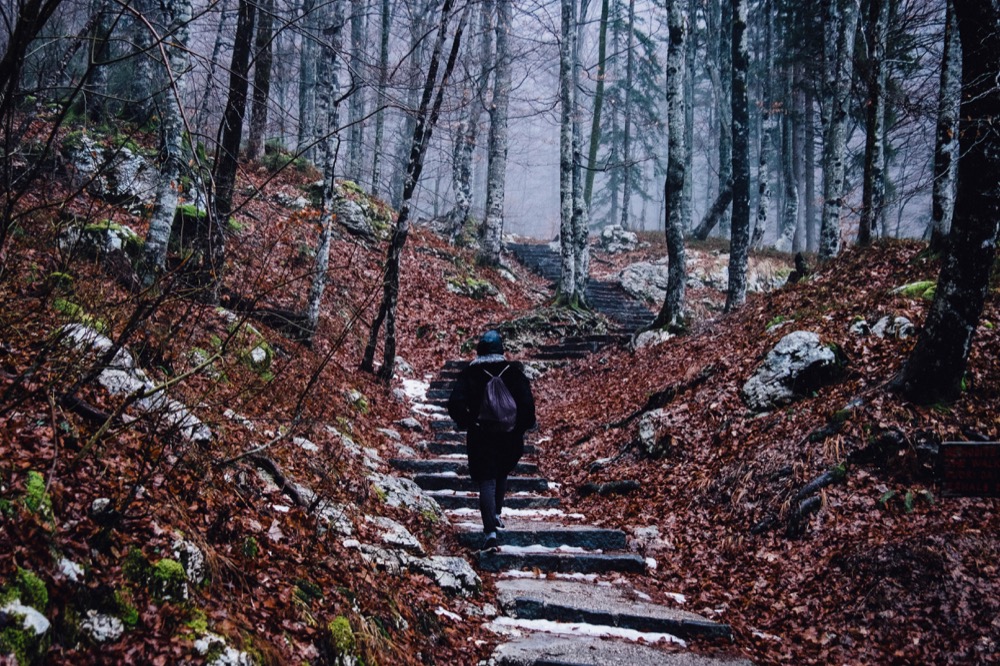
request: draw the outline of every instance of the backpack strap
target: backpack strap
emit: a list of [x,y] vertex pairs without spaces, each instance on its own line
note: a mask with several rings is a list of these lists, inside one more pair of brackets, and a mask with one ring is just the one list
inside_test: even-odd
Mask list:
[[502,376],[510,367],[510,365],[508,365],[496,375],[491,374],[488,370],[482,370],[491,378],[495,378],[502,377]]

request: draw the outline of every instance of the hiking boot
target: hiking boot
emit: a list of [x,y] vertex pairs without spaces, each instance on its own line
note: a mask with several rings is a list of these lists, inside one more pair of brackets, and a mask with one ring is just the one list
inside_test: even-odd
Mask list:
[[505,525],[500,516],[496,514],[495,519],[495,524],[498,530],[499,529],[505,529]]
[[499,548],[497,539],[495,535],[491,535],[486,538],[482,551],[492,553],[499,552]]

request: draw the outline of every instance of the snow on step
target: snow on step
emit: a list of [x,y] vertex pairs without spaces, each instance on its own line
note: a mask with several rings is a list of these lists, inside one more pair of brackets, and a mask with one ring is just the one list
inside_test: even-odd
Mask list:
[[506,612],[522,619],[585,623],[621,627],[642,632],[667,633],[683,638],[708,637],[732,638],[730,625],[713,621],[696,614],[636,599],[637,593],[630,593],[619,586],[602,586],[565,580],[531,579],[506,579],[497,582],[501,604]]
[[[626,535],[623,531],[582,525],[574,525],[526,520],[515,520],[512,515],[505,517],[506,527],[497,533],[500,546],[525,546],[538,545],[551,548],[563,545],[603,551],[620,550],[626,548]],[[476,548],[482,540],[481,525],[473,521],[457,525],[459,542],[465,547]]]
[[538,634],[499,645],[489,662],[496,666],[530,666],[534,665],[555,666],[753,666],[752,662],[738,658],[731,659],[702,656],[687,652],[669,652],[649,646],[626,642],[602,640],[584,636],[554,636]]
[[614,571],[637,573],[645,573],[647,563],[638,555],[627,553],[600,553],[588,551],[568,553],[550,550],[520,549],[512,547],[502,547],[499,552],[479,552],[478,563],[480,570],[498,572],[510,569],[537,569],[548,572],[561,572],[600,573]]

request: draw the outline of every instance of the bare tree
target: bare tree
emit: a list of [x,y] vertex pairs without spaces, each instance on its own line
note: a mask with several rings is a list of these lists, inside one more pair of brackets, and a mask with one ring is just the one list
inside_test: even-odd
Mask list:
[[496,52],[493,94],[489,111],[490,117],[490,129],[489,133],[486,205],[486,213],[482,231],[478,260],[485,265],[495,265],[499,263],[504,222],[504,203],[508,142],[509,97],[511,88],[511,64],[509,46],[509,35],[511,28],[511,0],[496,0]]
[[886,65],[885,61],[888,35],[889,11],[889,0],[869,0],[866,30],[868,93],[866,108],[866,134],[862,207],[858,235],[858,245],[865,246],[869,244],[880,223],[884,224],[885,176],[884,172],[886,96]]
[[940,87],[934,163],[934,175],[932,201],[932,220],[930,242],[931,249],[938,252],[944,249],[945,241],[949,233],[955,204],[955,190],[958,162],[958,134],[956,130],[960,100],[961,82],[961,45],[955,25],[954,5],[952,0],[947,0],[945,8],[946,16],[943,51],[940,72]]
[[683,235],[687,225],[683,217],[685,208],[683,202],[685,169],[684,132],[684,70],[686,29],[685,22],[685,10],[681,0],[670,0],[667,5],[669,34],[666,78],[668,137],[668,155],[667,174],[665,182],[666,234],[668,257],[668,280],[665,298],[660,311],[651,326],[655,328],[666,328],[670,330],[683,330],[685,326],[685,289],[686,273],[684,240]]
[[917,343],[893,386],[909,399],[924,404],[954,400],[961,394],[969,353],[988,290],[990,274],[995,258],[997,229],[1000,217],[1000,127],[996,121],[1000,113],[1000,86],[996,80],[1000,68],[1000,1],[953,0],[962,47],[962,99],[959,125],[960,147],[958,186],[953,223],[934,299]]
[[747,85],[747,75],[749,67],[749,60],[746,40],[747,8],[746,0],[731,0],[732,16],[731,33],[732,61],[732,83],[731,92],[733,196],[730,253],[726,311],[730,312],[743,305],[746,299],[746,278],[750,233],[750,190],[749,115]]

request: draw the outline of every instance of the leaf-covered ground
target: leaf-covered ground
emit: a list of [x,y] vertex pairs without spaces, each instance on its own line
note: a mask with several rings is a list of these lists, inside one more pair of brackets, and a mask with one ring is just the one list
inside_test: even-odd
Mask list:
[[[395,445],[379,428],[394,427],[411,446],[424,436],[393,425],[411,412],[399,394],[356,369],[380,295],[385,242],[363,242],[343,232],[335,239],[320,328],[310,346],[293,340],[274,327],[240,314],[248,302],[277,311],[298,311],[306,301],[319,227],[316,211],[293,212],[277,196],[298,197],[314,174],[249,167],[240,177],[239,195],[263,191],[240,209],[230,230],[223,304],[239,315],[235,324],[214,307],[186,297],[180,277],[165,297],[125,289],[114,266],[58,249],[57,238],[73,215],[123,224],[144,235],[144,219],[74,191],[58,169],[22,202],[23,215],[4,249],[0,297],[0,587],[29,569],[45,583],[54,638],[47,664],[198,662],[192,639],[206,628],[265,663],[327,663],[345,645],[333,645],[329,624],[344,617],[353,629],[352,653],[378,664],[475,664],[498,642],[476,614],[495,601],[489,582],[481,595],[467,599],[448,595],[422,575],[379,573],[264,478],[243,455],[257,447],[288,478],[343,506],[365,539],[364,514],[386,515],[406,524],[432,555],[460,552],[449,530],[430,517],[386,507],[335,430],[390,457]],[[543,375],[537,382],[543,472],[561,484],[565,501],[611,527],[658,527],[660,538],[636,542],[659,566],[634,584],[670,604],[667,592],[685,593],[689,610],[705,611],[734,625],[737,648],[759,663],[983,663],[997,659],[998,620],[996,501],[940,499],[919,452],[927,442],[997,435],[1000,398],[997,331],[985,322],[976,335],[965,395],[954,405],[915,409],[884,389],[913,342],[849,334],[853,318],[903,314],[920,324],[927,302],[888,293],[892,287],[935,276],[937,268],[914,244],[893,243],[847,253],[803,283],[752,299],[734,316],[718,315],[718,294],[699,291],[691,298],[703,319],[691,334],[636,353],[610,349]],[[417,225],[403,257],[398,350],[419,379],[436,373],[447,359],[470,355],[470,344],[485,328],[518,318],[551,316],[545,282],[512,265],[516,281],[475,265],[473,257]],[[60,342],[55,333],[70,320],[85,321],[122,336],[142,367],[210,426],[216,436],[206,447],[163,436],[156,422],[111,419],[124,401],[85,381],[77,394],[92,411],[77,409],[60,398],[95,366]],[[839,346],[849,361],[846,379],[790,406],[763,416],[750,415],[738,390],[767,351],[788,331],[810,329]],[[172,557],[171,545],[179,534],[202,547],[211,575],[186,601],[158,600],[132,564]],[[638,454],[635,414],[654,393],[676,387],[658,432],[668,454],[653,461]],[[822,491],[823,506],[790,538],[785,530],[797,490],[840,464],[847,475]],[[81,638],[78,622],[87,609],[127,616],[134,621],[121,640],[98,647]],[[638,479],[643,489],[631,496],[583,497],[576,489],[585,482]],[[630,260],[662,257],[662,244],[625,257],[598,256],[594,270],[609,275]],[[254,367],[246,357],[259,340],[250,323],[273,351],[269,368]],[[73,583],[59,568],[61,557],[84,565],[83,582]],[[95,498],[110,498],[116,514],[97,519],[89,511]],[[503,297],[454,293],[490,282]],[[995,288],[983,318],[1000,322]],[[31,471],[45,479],[43,496],[31,489]],[[317,452],[300,448],[296,436],[317,444]],[[64,196],[63,206],[31,210]],[[615,458],[592,472],[592,462]]]

